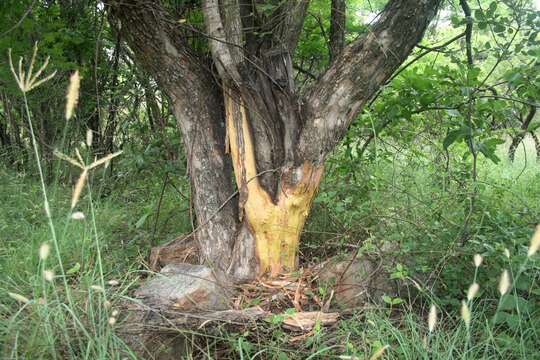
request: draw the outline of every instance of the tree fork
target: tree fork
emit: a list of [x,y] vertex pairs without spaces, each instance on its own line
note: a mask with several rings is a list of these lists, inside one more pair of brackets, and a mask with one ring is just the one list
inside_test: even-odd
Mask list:
[[308,161],[295,168],[282,168],[278,191],[275,201],[263,187],[258,178],[253,142],[246,110],[240,97],[240,101],[235,101],[226,90],[224,94],[228,140],[236,181],[240,195],[239,200],[240,220],[245,221],[255,240],[255,252],[258,264],[258,273],[263,274],[269,272],[272,277],[284,271],[291,271],[295,269],[297,264],[297,252],[300,236],[323,172],[323,165],[312,165]]

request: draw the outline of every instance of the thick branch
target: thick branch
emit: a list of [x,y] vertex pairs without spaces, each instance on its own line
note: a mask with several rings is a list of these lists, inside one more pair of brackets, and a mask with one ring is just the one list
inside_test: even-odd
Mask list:
[[240,75],[237,66],[242,56],[240,45],[240,33],[241,27],[240,14],[237,2],[233,0],[225,0],[226,18],[222,19],[219,2],[218,0],[203,0],[203,10],[206,28],[208,34],[211,51],[222,80],[231,80],[237,83],[241,82]]
[[345,33],[346,11],[346,7],[345,0],[332,0],[331,5],[330,34],[329,44],[330,50],[330,61],[333,61],[342,50],[345,44]]
[[309,3],[309,0],[289,0],[284,2],[281,8],[281,21],[276,32],[275,31],[274,36],[282,46],[290,52],[291,56],[293,54],[300,36]]
[[196,233],[205,261],[221,270],[228,266],[237,226],[236,206],[226,200],[233,192],[231,181],[231,170],[230,161],[225,154],[224,137],[225,126],[222,105],[222,96],[211,75],[210,70],[203,67],[201,59],[195,55],[183,40],[181,33],[160,6],[147,0],[106,0],[113,23],[120,22],[123,37],[128,43],[142,67],[157,80],[160,86],[170,99],[178,125],[181,129],[188,160],[188,169],[192,184],[193,200],[199,224],[204,224]]
[[441,0],[392,0],[385,8],[380,19],[371,30],[347,46],[343,50],[307,96],[306,101],[309,122],[305,124],[299,139],[298,158],[320,163],[344,135],[350,123],[366,103],[405,60],[415,46],[421,39],[426,28],[436,12]]

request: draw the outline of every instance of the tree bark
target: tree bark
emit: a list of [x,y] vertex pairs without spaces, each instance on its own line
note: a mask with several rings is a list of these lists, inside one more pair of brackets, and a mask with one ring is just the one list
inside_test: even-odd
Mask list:
[[345,35],[346,13],[346,5],[345,0],[331,0],[330,30],[329,28],[330,35],[329,37],[330,63],[337,57],[342,50],[345,45]]
[[535,143],[536,159],[537,162],[540,163],[540,141],[538,137],[533,130],[532,132],[531,130],[530,134],[533,139],[534,143]]
[[133,50],[140,65],[153,76],[170,99],[178,125],[182,131],[184,146],[188,161],[188,170],[192,187],[194,205],[199,226],[195,236],[199,244],[203,261],[222,272],[229,268],[237,229],[238,212],[232,201],[228,201],[228,197],[234,192],[232,184],[232,170],[230,160],[225,154],[225,127],[222,94],[211,75],[211,71],[193,55],[173,21],[167,21],[164,9],[154,2],[133,0],[125,0],[120,2],[112,1],[107,2],[113,21],[120,21],[122,36]]
[[[185,32],[180,31],[158,3],[146,0],[107,0],[112,21],[120,22],[123,35],[145,70],[153,76],[170,99],[182,134],[187,155],[198,225],[195,235],[203,255],[201,261],[231,275],[236,281],[246,281],[266,272],[272,275],[296,269],[299,238],[322,175],[325,157],[338,143],[361,108],[406,58],[422,36],[441,0],[391,0],[384,10],[378,23],[374,27],[337,53],[343,36],[336,32],[335,59],[322,77],[304,97],[295,87],[292,59],[309,2],[295,0],[266,3],[266,10],[261,12],[258,5],[264,1],[230,0],[203,0],[202,7],[211,57],[197,52],[187,44]],[[237,199],[233,195],[233,168],[238,192]],[[344,23],[344,17],[335,23]]]
[[508,150],[508,157],[510,162],[513,162],[515,157],[515,153],[519,145],[523,140],[527,132],[527,130],[531,122],[535,115],[537,110],[535,106],[530,106],[529,111],[523,120],[521,114],[520,116],[522,118],[522,122],[520,128],[521,132],[512,138],[512,141]]

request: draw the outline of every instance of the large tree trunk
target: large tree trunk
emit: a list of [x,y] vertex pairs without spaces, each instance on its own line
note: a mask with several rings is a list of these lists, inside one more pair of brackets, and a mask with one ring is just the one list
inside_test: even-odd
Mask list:
[[[182,131],[198,224],[195,233],[202,255],[201,261],[231,276],[237,281],[245,281],[266,273],[272,275],[296,269],[299,239],[322,175],[325,157],[335,147],[363,106],[406,58],[422,36],[441,0],[392,0],[381,15],[378,23],[369,31],[343,48],[342,29],[335,28],[336,40],[334,58],[328,70],[304,97],[295,88],[291,57],[294,53],[308,5],[308,0],[293,0],[274,3],[271,15],[259,13],[255,2],[244,0],[203,0],[202,7],[212,57],[198,53],[189,46],[188,31],[179,30],[163,8],[155,2],[144,0],[108,0],[113,26],[118,26],[144,69],[153,76],[171,101],[178,124]],[[336,26],[342,26],[344,19],[336,19]],[[236,181],[237,195],[233,187],[233,174]]]

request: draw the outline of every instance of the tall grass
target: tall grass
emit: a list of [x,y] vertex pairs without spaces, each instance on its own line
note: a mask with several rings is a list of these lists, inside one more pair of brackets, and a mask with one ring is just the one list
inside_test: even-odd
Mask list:
[[[115,334],[111,303],[106,289],[94,208],[91,196],[89,201],[90,217],[93,232],[83,237],[90,236],[94,241],[92,252],[96,259],[93,269],[87,269],[89,277],[94,284],[80,284],[76,288],[69,283],[69,276],[79,271],[76,267],[65,269],[60,246],[60,239],[65,239],[73,221],[84,221],[84,216],[75,216],[74,210],[84,186],[89,170],[110,160],[115,154],[85,166],[72,195],[71,207],[60,231],[57,229],[41,164],[40,152],[33,128],[33,121],[28,105],[27,94],[53,77],[55,72],[43,78],[39,77],[47,68],[48,58],[35,74],[33,70],[37,55],[37,43],[27,71],[23,70],[23,58],[19,60],[17,72],[10,57],[11,70],[21,92],[38,171],[43,210],[49,229],[48,240],[42,237],[39,248],[32,247],[31,251],[39,255],[36,274],[27,278],[20,290],[7,293],[16,303],[2,306],[5,313],[10,315],[8,321],[2,323],[2,333],[4,337],[4,356],[11,358],[71,358],[108,359],[134,355]],[[78,72],[71,79],[67,96],[66,121],[72,116],[78,97]],[[56,257],[53,259],[48,256],[51,243]],[[83,160],[77,149],[77,154],[82,166]],[[87,184],[88,192],[91,195],[91,185]]]

